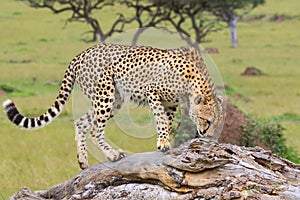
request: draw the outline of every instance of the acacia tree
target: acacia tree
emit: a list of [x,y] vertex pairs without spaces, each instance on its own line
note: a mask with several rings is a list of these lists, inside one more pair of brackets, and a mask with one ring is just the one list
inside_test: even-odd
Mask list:
[[238,39],[237,28],[237,24],[239,20],[250,12],[256,7],[265,3],[265,0],[221,0],[223,1],[218,0],[214,0],[210,2],[209,7],[209,11],[226,23],[230,29],[231,41],[231,46],[234,48],[238,47]]
[[[155,27],[172,29],[177,31],[183,39],[187,41],[188,44],[197,47],[197,44],[203,42],[208,34],[212,32],[220,30],[222,28],[218,22],[218,20],[215,16],[208,12],[208,8],[207,4],[209,4],[209,0],[187,0],[183,1],[173,0],[137,0],[133,1],[127,0],[120,1],[129,8],[134,9],[135,13],[132,20],[137,22],[139,28],[136,34],[132,43],[135,44],[137,40],[139,35],[148,27]],[[192,41],[193,38],[195,42]]]
[[134,22],[134,21],[137,23],[138,29],[133,39],[132,44],[134,46],[137,42],[138,38],[142,32],[146,30],[149,27],[157,27],[161,28],[165,27],[163,23],[165,21],[170,17],[170,10],[165,10],[162,4],[158,4],[148,1],[137,0],[133,1],[129,0],[121,0],[120,3],[126,5],[129,9],[133,9],[134,10],[134,14],[127,19],[127,21]]
[[[126,24],[137,22],[138,31],[132,43],[135,44],[138,37],[146,27],[165,27],[172,28],[178,31],[185,40],[191,44],[190,37],[195,36],[194,40],[198,43],[203,42],[206,35],[211,32],[219,30],[220,26],[216,28],[217,22],[211,18],[207,18],[206,5],[209,0],[203,0],[199,1],[193,0],[182,1],[174,0],[136,0],[134,1],[124,0],[57,0],[20,0],[35,8],[45,8],[50,10],[57,14],[69,11],[70,15],[66,22],[84,22],[89,24],[92,30],[85,33],[93,33],[92,41],[98,40],[102,42],[114,33],[124,31]],[[130,9],[134,10],[134,15],[127,14],[127,16],[123,13],[118,13],[115,20],[110,26],[109,30],[104,31],[101,25],[105,22],[105,19],[100,19],[96,17],[96,13],[107,7],[117,5],[124,5]]]
[[209,8],[210,0],[187,0],[183,1],[173,0],[157,0],[155,1],[165,2],[166,9],[170,9],[173,16],[167,19],[171,24],[182,36],[185,39],[189,42],[193,35],[196,43],[200,43],[204,41],[207,35],[212,32],[215,32],[222,29],[217,19],[209,13]]
[[[265,0],[177,0],[89,0],[20,0],[35,8],[48,8],[56,14],[68,11],[71,15],[66,22],[84,22],[89,24],[92,30],[85,33],[92,33],[93,37],[91,41],[97,41],[104,42],[106,38],[117,32],[123,32],[126,24],[137,22],[138,30],[131,44],[136,44],[139,35],[148,27],[160,27],[174,29],[191,45],[198,47],[195,44],[203,42],[208,34],[222,29],[224,27],[220,25],[220,20],[226,22],[230,28],[231,32],[231,41],[232,47],[238,47],[236,26],[238,21],[252,10],[259,5],[264,3]],[[126,15],[120,11],[108,30],[104,31],[102,27],[103,23],[107,23],[105,19],[101,19],[97,18],[95,12],[99,13],[104,8],[116,5],[121,5],[134,10],[133,14],[127,14],[131,12],[126,11]],[[191,38],[195,41],[194,43]]]
[[[49,9],[56,14],[68,12],[71,14],[67,21],[68,22],[83,22],[89,24],[92,30],[84,33],[93,33],[92,42],[97,40],[101,42],[105,41],[105,39],[111,35],[116,32],[122,32],[126,23],[131,23],[127,19],[126,21],[122,13],[118,13],[115,20],[112,24],[109,29],[105,31],[102,27],[100,21],[95,17],[94,12],[100,11],[106,7],[113,6],[114,4],[114,0],[20,0],[26,3],[31,7],[36,8],[44,8]],[[102,22],[106,20],[101,20]]]

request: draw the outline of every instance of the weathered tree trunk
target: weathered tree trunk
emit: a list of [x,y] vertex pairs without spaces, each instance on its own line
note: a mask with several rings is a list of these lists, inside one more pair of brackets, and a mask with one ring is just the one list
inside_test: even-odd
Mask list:
[[230,27],[231,41],[231,47],[236,48],[238,47],[238,40],[237,27],[238,17],[234,17],[236,18],[230,19],[230,21],[228,23],[229,29]]
[[166,153],[158,152],[154,152],[135,154],[129,156],[117,162],[105,162],[84,170],[73,178],[65,182],[45,190],[32,192],[26,188],[21,189],[18,193],[14,195],[11,199],[117,199],[292,199],[300,199],[300,166],[278,157],[270,152],[258,147],[254,148],[247,148],[229,144],[221,144],[215,141],[204,138],[197,138],[189,141],[177,148],[173,149]]
[[143,27],[145,28],[139,28],[134,35],[134,36],[131,43],[132,46],[136,46],[137,44],[138,39],[140,36],[148,27]]

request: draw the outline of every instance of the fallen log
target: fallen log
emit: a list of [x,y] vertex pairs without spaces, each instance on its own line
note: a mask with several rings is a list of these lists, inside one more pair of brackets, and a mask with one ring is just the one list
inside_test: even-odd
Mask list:
[[38,200],[51,199],[66,199],[70,200],[81,199],[275,199],[300,199],[300,166],[277,156],[266,150],[259,147],[249,148],[228,144],[219,143],[213,140],[206,138],[198,138],[189,141],[165,153],[159,152],[149,152],[130,155],[123,159],[116,162],[104,162],[84,170],[71,179],[45,190],[32,192],[27,188],[23,188],[9,199],[15,200],[20,199],[34,199]]

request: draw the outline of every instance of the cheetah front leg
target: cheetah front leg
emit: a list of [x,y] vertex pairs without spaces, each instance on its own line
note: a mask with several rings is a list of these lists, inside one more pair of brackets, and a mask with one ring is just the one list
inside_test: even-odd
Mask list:
[[[161,102],[161,99],[157,92],[155,92],[155,89],[151,88],[151,85],[146,88],[146,95],[148,99],[148,102],[153,114],[154,118],[156,122],[156,126],[158,134],[157,143],[157,147],[159,151],[165,152],[169,150],[170,148],[169,133],[170,130],[168,117],[164,107]],[[173,117],[172,120],[173,122]]]
[[92,109],[90,108],[88,112],[84,115],[75,121],[75,138],[77,145],[77,154],[78,162],[80,166],[81,169],[84,169],[88,167],[88,155],[86,145],[87,134],[91,126],[92,113]]
[[172,130],[173,120],[174,122],[175,113],[177,108],[176,106],[172,106],[170,107],[166,107],[165,111],[166,111],[167,118],[169,126],[169,131],[168,129],[169,134],[170,134]]

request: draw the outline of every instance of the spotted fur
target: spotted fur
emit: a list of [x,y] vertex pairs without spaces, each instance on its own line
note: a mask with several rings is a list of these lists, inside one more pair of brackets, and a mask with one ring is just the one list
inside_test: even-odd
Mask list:
[[124,101],[130,100],[140,104],[148,103],[153,113],[157,128],[158,135],[157,144],[157,148],[162,151],[167,151],[170,147],[169,137],[176,108],[180,103],[188,102],[189,106],[189,116],[194,121],[197,126],[199,133],[207,135],[213,135],[215,129],[223,119],[221,101],[215,91],[204,62],[202,58],[195,49],[189,47],[167,50],[148,47],[143,47],[107,44],[99,44],[84,51],[75,57],[71,62],[65,73],[58,96],[51,107],[43,114],[37,117],[25,117],[18,111],[14,103],[8,99],[3,104],[4,109],[10,121],[22,128],[29,129],[35,129],[40,128],[52,122],[61,112],[69,97],[75,83],[80,87],[82,92],[86,95],[91,102],[91,107],[88,112],[75,122],[75,138],[77,142],[77,149],[78,161],[82,169],[87,168],[88,164],[86,145],[86,136],[89,130],[91,131],[91,139],[103,152],[109,160],[114,161],[124,158],[125,154],[122,150],[114,150],[104,139],[104,131],[107,121],[117,113]]

